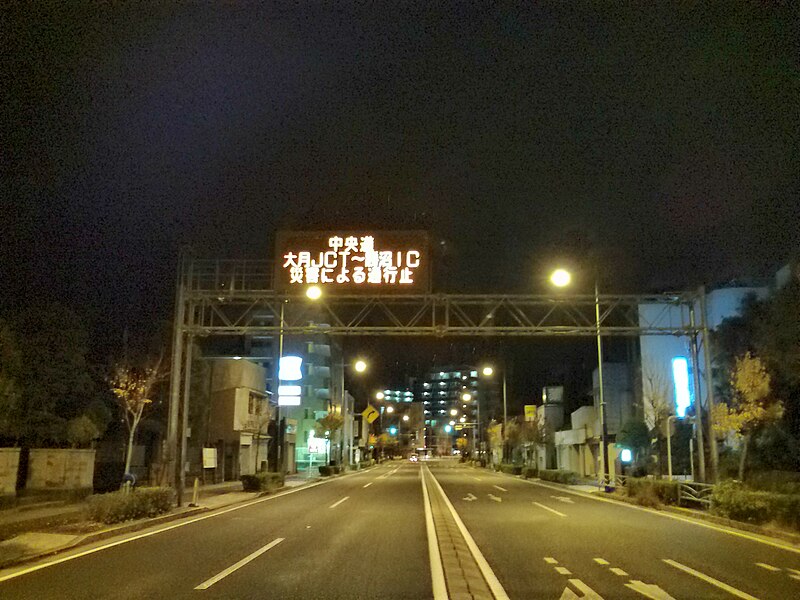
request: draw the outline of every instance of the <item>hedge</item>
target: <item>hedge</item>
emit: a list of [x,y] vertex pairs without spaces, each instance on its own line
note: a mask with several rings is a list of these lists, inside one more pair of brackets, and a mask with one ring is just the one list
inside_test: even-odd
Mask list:
[[538,471],[540,479],[548,481],[572,485],[579,483],[579,475],[572,471],[552,469],[543,469]]
[[343,467],[338,465],[319,465],[319,471],[320,475],[324,477],[336,474],[339,474],[343,472]]
[[138,518],[151,517],[167,512],[172,508],[174,491],[170,488],[164,487],[143,487],[134,489],[128,492],[121,491],[95,495],[88,499],[87,516],[91,520],[108,524],[117,523]]
[[523,467],[520,465],[516,465],[508,463],[503,463],[499,465],[499,470],[504,473],[516,475],[521,475]]
[[241,476],[244,491],[249,492],[258,492],[265,491],[270,493],[282,487],[284,483],[284,479],[279,472],[260,472],[255,474]]
[[522,469],[521,475],[526,479],[534,478],[538,477],[538,469],[535,467],[527,466]]
[[763,524],[771,521],[800,531],[800,494],[781,494],[772,492],[747,490],[740,482],[727,481],[716,485],[713,493],[711,509],[713,513],[729,518],[755,524]]
[[675,481],[628,477],[626,487],[628,496],[639,499],[656,501],[661,504],[674,505],[678,504],[679,486],[679,482]]

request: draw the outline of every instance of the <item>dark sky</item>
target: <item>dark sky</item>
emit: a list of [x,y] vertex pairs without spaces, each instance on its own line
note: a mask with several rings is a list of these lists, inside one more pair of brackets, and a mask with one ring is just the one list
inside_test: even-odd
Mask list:
[[151,317],[169,317],[177,248],[187,242],[207,256],[261,257],[268,254],[276,227],[335,226],[428,227],[447,244],[444,285],[490,291],[531,289],[552,256],[587,239],[600,257],[605,286],[620,289],[676,288],[746,274],[768,274],[798,248],[800,219],[798,135],[800,87],[797,3],[643,3],[637,8],[591,3],[424,2],[203,3],[97,7],[72,1],[56,8],[46,3],[2,7],[2,296],[6,306],[35,298],[59,299],[84,310],[97,322],[146,326]]

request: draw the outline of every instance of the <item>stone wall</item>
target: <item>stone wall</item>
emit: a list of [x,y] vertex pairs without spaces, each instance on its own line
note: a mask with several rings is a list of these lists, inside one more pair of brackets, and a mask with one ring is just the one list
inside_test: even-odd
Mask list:
[[26,492],[33,494],[60,491],[92,491],[95,456],[95,450],[81,449],[30,449],[26,487]]
[[17,475],[19,466],[20,448],[0,448],[0,498],[8,496],[16,496],[16,491]]

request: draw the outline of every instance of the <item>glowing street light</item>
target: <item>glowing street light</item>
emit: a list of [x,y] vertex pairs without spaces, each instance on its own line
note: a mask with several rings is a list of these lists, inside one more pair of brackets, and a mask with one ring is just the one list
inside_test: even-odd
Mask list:
[[462,394],[462,400],[465,401],[470,401],[472,398],[472,396],[469,392]]
[[551,283],[557,287],[565,287],[569,285],[571,281],[571,273],[563,268],[559,268],[552,272],[550,279]]
[[354,365],[355,370],[360,373],[362,373],[367,370],[367,365],[365,361],[361,360],[357,360]]
[[409,421],[410,418],[409,415],[405,414],[407,415],[403,415],[402,420],[406,422]]
[[454,408],[450,410],[450,415],[452,416],[456,416],[458,414],[458,410]]
[[306,291],[306,296],[310,299],[315,300],[319,299],[322,295],[322,289],[318,286],[309,286]]
[[462,423],[466,422],[466,418],[467,417],[463,416],[458,420]]
[[384,397],[384,393],[379,391],[375,394],[375,398],[378,400],[383,400],[385,396]]
[[386,407],[386,412],[389,413],[393,413],[394,411],[394,407],[390,405]]
[[494,372],[492,367],[491,366],[487,366],[483,368],[482,373],[485,376],[491,376]]

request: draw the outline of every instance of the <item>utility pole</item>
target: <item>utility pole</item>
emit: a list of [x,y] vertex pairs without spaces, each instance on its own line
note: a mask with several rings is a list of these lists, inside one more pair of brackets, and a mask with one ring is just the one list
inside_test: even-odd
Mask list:
[[167,438],[164,450],[166,461],[167,484],[172,487],[176,487],[177,475],[178,425],[180,415],[181,369],[183,361],[183,326],[185,315],[184,297],[185,291],[184,269],[186,256],[186,248],[182,247],[179,252],[176,280],[176,295],[173,328],[172,355],[170,375],[170,395],[167,430]]
[[599,403],[601,427],[601,467],[604,487],[607,492],[611,491],[613,487],[610,477],[608,455],[608,438],[604,396],[603,375],[603,362],[600,312],[599,291],[597,277],[595,277],[595,306],[596,328],[596,338],[598,361],[598,369]]
[[695,314],[694,299],[692,299],[689,309],[690,325],[692,329],[690,336],[690,350],[692,362],[693,383],[695,395],[695,416],[698,456],[698,474],[701,482],[706,482],[706,475],[704,445],[703,416],[702,415],[703,409],[700,391],[699,365],[697,341],[697,334],[694,330],[696,323]]
[[712,360],[710,350],[710,337],[707,322],[707,300],[704,286],[700,288],[700,300],[702,343],[705,371],[704,369],[706,387],[707,401],[707,405],[709,413],[709,449],[711,461],[712,482],[717,483],[719,479],[717,439],[713,428],[714,396],[714,392],[712,370]]

